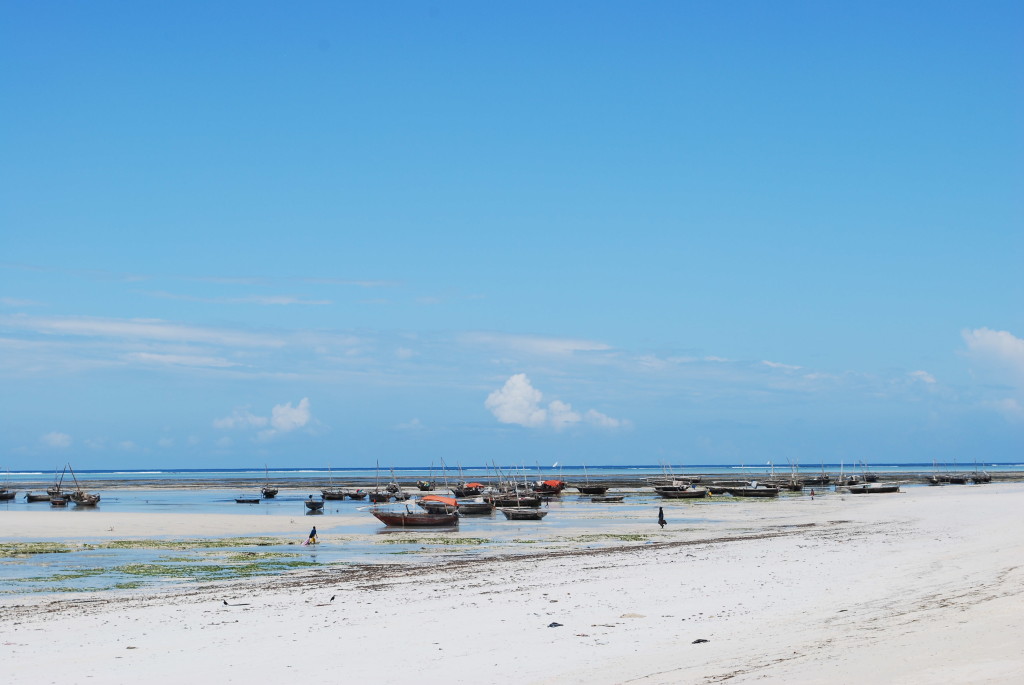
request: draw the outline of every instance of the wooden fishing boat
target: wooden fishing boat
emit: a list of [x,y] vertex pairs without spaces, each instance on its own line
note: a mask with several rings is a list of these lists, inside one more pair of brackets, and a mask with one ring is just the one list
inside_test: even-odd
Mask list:
[[465,483],[452,487],[453,494],[456,498],[475,497],[482,493],[485,486],[480,483],[472,482],[474,483]]
[[576,487],[580,494],[589,495],[604,495],[610,486],[591,484],[587,485],[577,485]]
[[323,509],[324,505],[324,500],[315,500],[311,497],[303,502],[307,509],[311,511],[318,511]]
[[736,497],[758,497],[763,498],[778,497],[780,492],[779,488],[760,486],[750,486],[748,487],[730,487],[726,489],[726,493]]
[[894,493],[900,492],[900,486],[898,483],[894,484],[882,483],[864,483],[866,484],[854,485],[848,487],[849,492],[853,494],[871,494]]
[[4,501],[13,500],[18,492],[14,490],[0,489],[0,501]]
[[560,494],[567,484],[564,481],[555,479],[537,481],[533,486],[533,491],[539,494],[556,495]]
[[49,501],[52,507],[66,507],[68,502],[67,498],[62,496],[61,497],[51,496]]
[[667,499],[696,499],[708,497],[709,489],[704,487],[699,488],[681,489],[656,489],[657,494],[661,497]]
[[537,508],[541,506],[542,502],[541,497],[534,495],[521,495],[517,493],[503,493],[493,497],[494,504],[499,507],[522,507]]
[[541,520],[547,515],[547,511],[530,507],[500,507],[499,510],[508,520]]
[[459,513],[463,516],[492,515],[495,507],[493,501],[478,499],[480,500],[462,501],[459,502]]
[[254,498],[240,497],[233,500],[237,503],[244,504],[256,504],[260,502],[260,498]]
[[596,503],[618,503],[623,501],[625,496],[623,495],[602,495],[598,496],[591,497],[590,501]]
[[324,500],[341,500],[345,499],[347,493],[341,489],[325,489],[320,491]]
[[407,509],[403,511],[387,511],[375,509],[370,512],[388,527],[432,527],[457,525],[459,516],[457,512],[445,513],[428,513],[413,512]]
[[77,506],[89,507],[98,505],[101,498],[101,494],[94,494],[85,492],[81,487],[73,470],[68,463],[67,468],[71,473],[76,485],[76,490],[69,495],[69,499]]
[[345,492],[345,494],[349,499],[356,500],[363,500],[367,498],[368,493],[360,489],[358,490],[350,490]]
[[51,495],[47,494],[39,494],[28,492],[25,498],[27,502],[49,502],[51,499]]
[[70,495],[70,500],[77,506],[87,507],[96,506],[99,504],[101,497],[99,494],[92,494],[81,491],[76,491]]
[[267,465],[265,464],[266,483],[261,489],[262,496],[267,499],[274,498],[279,493],[279,489],[271,485],[269,481],[269,470]]
[[385,491],[374,491],[369,493],[368,492],[369,501],[376,503],[384,503],[388,502],[392,497],[392,493]]
[[433,491],[435,487],[433,481],[424,480],[420,480],[416,482],[416,486],[419,491],[426,492]]

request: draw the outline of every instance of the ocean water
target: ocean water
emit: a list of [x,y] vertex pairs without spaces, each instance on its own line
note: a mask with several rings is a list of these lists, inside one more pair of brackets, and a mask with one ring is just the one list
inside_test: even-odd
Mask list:
[[[80,482],[97,481],[124,481],[126,485],[133,483],[157,483],[172,487],[176,483],[207,482],[211,484],[238,481],[252,481],[255,485],[268,479],[275,482],[314,482],[324,486],[330,478],[339,485],[351,480],[365,482],[378,479],[383,483],[391,480],[392,470],[401,482],[410,484],[418,479],[432,479],[440,484],[445,476],[451,484],[463,480],[487,482],[494,479],[494,469],[490,466],[449,467],[444,473],[439,467],[372,467],[309,467],[228,469],[224,468],[196,469],[87,469],[74,471]],[[572,482],[579,482],[585,479],[637,479],[672,474],[681,476],[714,473],[734,473],[758,478],[772,472],[779,476],[789,474],[792,468],[787,464],[759,464],[631,465],[586,466],[559,464],[555,466],[499,465],[505,476],[520,479],[559,478]],[[1024,463],[1006,463],[972,462],[963,464],[895,463],[844,464],[830,463],[797,466],[794,471],[799,475],[812,475],[824,471],[835,474],[842,470],[847,473],[876,472],[880,474],[929,474],[933,472],[972,472],[975,468],[993,473],[1024,471]],[[52,482],[55,473],[47,471],[22,470],[7,472],[4,477],[11,488],[16,488],[21,484]],[[71,474],[65,474],[65,481],[71,481]]]

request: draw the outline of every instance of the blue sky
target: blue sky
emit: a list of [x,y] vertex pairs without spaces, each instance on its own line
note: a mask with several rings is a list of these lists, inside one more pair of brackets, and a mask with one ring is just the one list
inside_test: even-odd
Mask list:
[[458,463],[713,463],[1021,460],[1024,445],[1024,9],[1019,3],[601,2],[509,3],[7,3],[0,18],[0,462],[11,468],[208,467]]

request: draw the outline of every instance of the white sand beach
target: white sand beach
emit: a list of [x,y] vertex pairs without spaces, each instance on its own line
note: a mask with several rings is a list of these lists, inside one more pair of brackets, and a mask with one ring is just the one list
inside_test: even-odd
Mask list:
[[[304,679],[332,682],[404,677],[422,683],[460,683],[513,679],[519,683],[919,683],[1024,683],[1024,484],[996,484],[982,487],[915,488],[897,495],[838,495],[773,503],[732,503],[721,506],[721,522],[704,527],[669,525],[655,542],[612,549],[567,549],[530,555],[436,563],[425,568],[396,564],[298,571],[272,577],[180,587],[169,591],[9,597],[0,600],[5,680],[12,683],[245,682]],[[96,517],[72,517],[120,535],[241,535],[269,530],[266,517],[221,516],[197,518],[173,514],[125,515],[96,512]],[[52,517],[13,512],[4,518],[4,536],[28,540],[86,535],[82,529],[50,529]],[[637,530],[657,530],[653,517]]]

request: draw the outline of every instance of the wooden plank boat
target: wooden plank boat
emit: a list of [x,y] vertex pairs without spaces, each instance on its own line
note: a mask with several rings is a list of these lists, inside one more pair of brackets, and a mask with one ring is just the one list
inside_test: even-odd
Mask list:
[[50,505],[53,507],[66,507],[68,502],[67,498],[63,497],[59,497],[51,496],[50,501]]
[[432,527],[457,525],[459,516],[456,512],[446,513],[423,513],[408,511],[394,511],[372,510],[371,513],[379,520],[387,526],[394,527]]
[[601,485],[593,485],[590,484],[586,485],[576,485],[577,489],[581,494],[588,495],[604,495],[609,488],[609,486]]
[[463,483],[451,488],[454,496],[457,498],[472,497],[481,495],[485,486],[480,483],[472,482],[474,483]]
[[376,503],[384,503],[389,501],[392,497],[392,493],[385,491],[375,491],[368,494],[370,501]]
[[353,491],[346,491],[346,496],[353,500],[362,500],[367,498],[367,492],[360,490],[355,490]]
[[848,490],[853,494],[871,494],[894,493],[900,492],[900,484],[867,483],[866,484],[849,486]]
[[499,510],[508,520],[541,520],[549,512],[531,507],[500,507]]
[[235,499],[235,503],[246,504],[256,504],[260,502],[260,498],[252,498],[240,497]]
[[536,508],[541,506],[542,502],[541,497],[534,495],[522,495],[515,493],[506,493],[497,495],[493,498],[493,502],[500,507],[529,507]]
[[612,496],[608,495],[601,495],[597,496],[591,497],[590,501],[596,503],[614,503],[623,502],[625,495],[616,495]]
[[480,500],[482,501],[459,501],[459,512],[461,516],[489,515],[493,513],[495,506],[493,501]]
[[657,494],[663,498],[670,499],[691,499],[706,498],[709,493],[709,489],[704,487],[699,488],[683,489],[664,489],[656,488]]
[[748,487],[730,487],[726,489],[726,493],[736,497],[759,497],[763,498],[778,497],[780,492],[779,488],[750,486]]
[[101,497],[99,494],[93,494],[82,491],[77,491],[71,494],[70,499],[76,506],[81,506],[86,507],[95,506],[99,504]]
[[329,489],[325,489],[320,491],[324,500],[342,500],[346,498],[346,493],[344,490],[336,489],[333,490]]
[[432,481],[422,480],[416,481],[416,486],[419,491],[428,492],[434,490],[434,485]]
[[307,509],[311,511],[318,511],[323,509],[324,505],[324,500],[315,500],[311,498],[305,500],[304,504]]
[[47,494],[37,494],[29,492],[30,493],[26,493],[26,502],[49,502],[51,499],[51,495]]
[[13,500],[17,493],[17,491],[4,489],[0,491],[0,501],[4,501]]
[[269,468],[265,463],[266,484],[261,489],[261,493],[263,497],[268,499],[276,497],[279,491],[279,489],[271,485],[269,479]]

